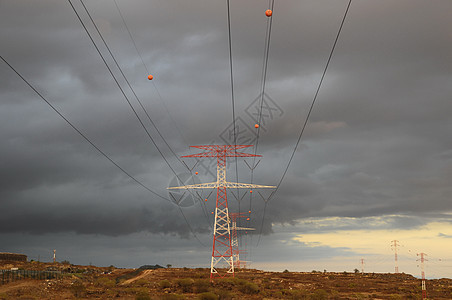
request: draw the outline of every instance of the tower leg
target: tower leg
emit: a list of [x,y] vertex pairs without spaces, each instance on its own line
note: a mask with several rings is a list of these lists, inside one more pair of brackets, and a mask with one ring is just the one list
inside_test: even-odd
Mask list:
[[218,277],[234,276],[234,270],[233,255],[231,241],[230,226],[228,208],[226,191],[226,187],[217,187],[217,197],[215,213],[215,220],[213,237],[213,241],[211,265],[211,274],[210,276],[211,280]]

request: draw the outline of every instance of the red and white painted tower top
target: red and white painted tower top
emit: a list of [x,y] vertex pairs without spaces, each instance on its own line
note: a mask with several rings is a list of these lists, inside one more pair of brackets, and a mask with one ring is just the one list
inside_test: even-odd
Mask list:
[[254,146],[252,145],[202,145],[198,146],[190,146],[190,147],[202,149],[207,150],[206,152],[184,156],[181,157],[198,157],[202,158],[209,157],[217,157],[217,181],[215,182],[198,184],[188,185],[176,187],[171,187],[167,189],[203,189],[223,187],[226,188],[246,188],[250,189],[257,188],[276,188],[276,186],[268,186],[252,184],[231,182],[226,182],[226,157],[261,157],[261,155],[257,155],[240,152],[237,152],[236,150]]

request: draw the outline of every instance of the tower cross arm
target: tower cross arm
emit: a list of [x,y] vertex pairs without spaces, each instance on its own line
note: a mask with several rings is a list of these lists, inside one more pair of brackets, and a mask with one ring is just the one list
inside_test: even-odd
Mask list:
[[215,188],[219,187],[218,182],[212,182],[210,183],[206,183],[189,185],[174,187],[168,187],[167,189],[173,190],[178,189],[202,189]]
[[236,150],[253,146],[251,145],[202,145],[200,146],[190,146],[196,148],[205,150],[207,151],[191,155],[181,156],[184,157],[201,157],[199,158],[206,157],[261,157],[261,155],[249,154],[250,153],[237,152]]
[[[207,151],[209,152],[204,152],[190,155],[182,156],[180,157],[185,158],[195,157],[202,158],[209,157],[213,157],[222,156],[215,151]],[[224,155],[226,157],[262,157],[262,155],[256,155],[247,153],[239,152],[225,152]]]
[[241,183],[229,182],[225,182],[224,185],[225,187],[230,188],[245,188],[249,189],[266,188],[276,188],[276,186],[270,186],[253,184]]
[[242,183],[228,182],[221,183],[217,182],[213,182],[209,183],[206,183],[189,185],[173,187],[168,187],[167,189],[173,190],[180,189],[204,189],[221,187],[232,188],[243,188],[248,189],[269,188],[276,188],[276,186],[269,186],[253,184]]

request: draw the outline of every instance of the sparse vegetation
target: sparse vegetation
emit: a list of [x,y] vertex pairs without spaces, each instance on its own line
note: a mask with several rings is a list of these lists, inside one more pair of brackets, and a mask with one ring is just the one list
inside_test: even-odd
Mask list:
[[180,279],[176,280],[176,283],[184,293],[191,293],[193,289],[194,280],[190,278],[182,278],[184,279]]
[[328,292],[326,290],[322,289],[316,289],[312,295],[311,294],[311,299],[316,300],[324,300],[328,299]]
[[193,288],[193,292],[196,293],[204,293],[209,291],[210,285],[210,281],[206,279],[197,279],[194,281]]
[[110,278],[102,277],[97,279],[96,278],[95,284],[98,286],[109,288],[111,288],[115,286],[116,284],[114,280]]
[[239,289],[242,293],[247,294],[255,294],[259,293],[259,288],[255,283],[251,282],[243,281],[240,286]]
[[202,293],[198,295],[198,299],[203,300],[218,300],[219,298],[220,297],[212,292],[205,292],[203,293]]
[[162,289],[170,288],[171,287],[171,283],[170,281],[165,279],[165,280],[160,281],[159,284]]
[[148,292],[144,291],[139,291],[141,292],[138,292],[136,297],[134,298],[137,300],[151,300],[151,297]]
[[[326,299],[330,300],[341,299],[421,299],[420,280],[408,274],[389,274],[367,273],[362,276],[354,276],[353,272],[345,273],[337,273],[321,271],[311,272],[267,272],[256,270],[238,269],[235,278],[215,279],[212,284],[209,279],[209,269],[175,268],[139,269],[119,269],[112,267],[78,266],[56,263],[41,263],[25,262],[14,265],[2,266],[0,261],[0,269],[17,268],[21,270],[33,270],[40,271],[50,269],[63,272],[59,277],[48,280],[24,280],[20,282],[5,283],[0,286],[0,299],[94,299],[216,299],[221,300],[244,299]],[[427,288],[430,299],[440,300],[451,299],[452,279],[442,279],[440,280],[428,280]]]
[[226,290],[218,290],[214,292],[218,295],[219,298],[217,299],[222,300],[229,300],[233,299],[233,296],[231,292]]
[[86,295],[86,288],[83,284],[82,281],[76,280],[78,281],[73,282],[71,288],[71,290],[73,294],[76,298],[83,297]]

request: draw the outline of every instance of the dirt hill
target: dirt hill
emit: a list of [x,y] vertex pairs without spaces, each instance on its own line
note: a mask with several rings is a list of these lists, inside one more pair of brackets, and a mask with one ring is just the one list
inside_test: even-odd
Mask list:
[[[268,272],[250,269],[238,270],[235,278],[222,279],[209,283],[209,269],[190,269],[186,268],[156,269],[120,269],[113,267],[77,266],[58,263],[20,262],[0,262],[0,270],[15,270],[0,274],[0,299],[163,299],[421,299],[421,281],[408,274],[393,274],[369,273],[361,274],[349,273],[311,272],[307,273],[293,272]],[[427,290],[429,299],[452,299],[452,279],[447,279],[427,280]],[[42,279],[25,278],[28,274],[34,275]],[[8,283],[8,276],[15,276],[14,281]]]

